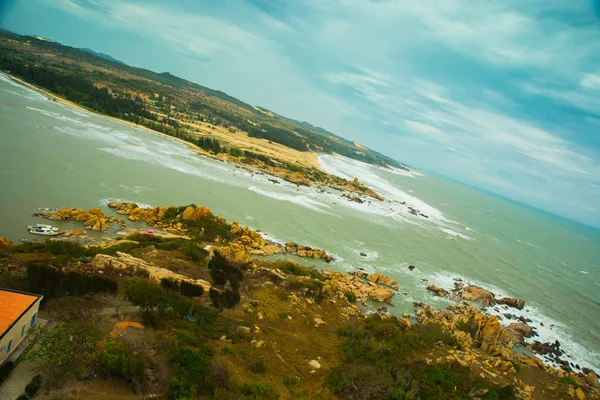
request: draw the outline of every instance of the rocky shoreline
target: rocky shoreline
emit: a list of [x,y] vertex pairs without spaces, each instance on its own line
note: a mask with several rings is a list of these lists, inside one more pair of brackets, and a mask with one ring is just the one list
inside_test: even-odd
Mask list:
[[[447,310],[436,311],[429,305],[415,303],[415,315],[405,314],[401,317],[389,314],[384,306],[375,312],[381,319],[393,319],[405,326],[417,323],[423,325],[438,324],[456,340],[456,349],[449,356],[425,359],[429,363],[456,362],[487,374],[490,368],[514,379],[521,398],[531,398],[533,388],[519,384],[516,365],[538,368],[560,378],[568,378],[577,383],[570,394],[575,398],[598,398],[600,391],[596,372],[567,361],[558,341],[552,343],[526,340],[537,336],[535,327],[528,325],[529,320],[511,313],[502,314],[511,323],[505,326],[500,323],[501,317],[486,315],[487,308],[499,305],[512,308],[517,312],[525,308],[525,300],[516,298],[497,297],[491,291],[456,280],[454,287],[449,289],[429,285],[426,289],[434,295],[447,298],[455,303],[449,305]],[[211,254],[216,250],[233,261],[254,264],[255,256],[286,254],[322,260],[327,263],[335,260],[324,251],[290,242],[281,244],[265,240],[261,234],[235,222],[228,224],[225,219],[214,215],[210,209],[195,205],[179,207],[174,206],[143,208],[134,203],[109,203],[109,207],[124,217],[106,216],[98,207],[87,210],[65,208],[36,214],[50,220],[70,220],[83,223],[85,228],[104,232],[113,227],[126,228],[127,221],[136,222],[142,221],[157,230],[153,234],[187,238],[194,226],[194,221],[209,221],[226,230],[231,239],[215,238],[214,245],[205,247]],[[353,271],[347,274],[321,269],[325,291],[330,292],[343,303],[351,299],[365,306],[371,301],[392,305],[392,299],[401,286],[396,280],[378,273],[370,274],[363,271]],[[156,282],[166,279],[189,282],[210,291],[211,283],[203,279],[193,279],[159,266],[150,261],[117,251],[115,255],[97,254],[93,259],[81,265],[81,269],[89,273],[103,275],[135,276],[136,272],[143,271]],[[352,304],[341,308],[344,318],[372,314]],[[82,234],[81,228],[73,231],[61,231],[61,236],[72,237]],[[532,356],[514,351],[515,346],[527,350]],[[110,246],[125,242],[112,240],[101,245]],[[9,247],[12,243],[0,239],[0,247]],[[284,272],[277,270],[276,274],[285,277]],[[193,234],[205,234],[203,229]],[[475,302],[480,308],[470,304]]]
[[[531,353],[537,355],[546,361],[550,365],[558,366],[560,370],[568,372],[579,371],[584,374],[591,372],[591,370],[569,361],[564,357],[571,357],[560,348],[560,342],[557,340],[553,342],[542,342],[535,340],[528,342],[524,339],[528,339],[539,336],[535,327],[527,324],[533,322],[522,316],[518,316],[512,313],[506,313],[502,313],[502,317],[498,317],[494,316],[494,318],[502,318],[511,321],[505,328],[512,341],[512,345],[525,349]],[[526,300],[515,298],[504,297],[498,298],[489,290],[473,285],[465,285],[461,282],[455,280],[454,289],[448,290],[432,285],[427,286],[427,290],[437,296],[442,297],[446,297],[450,300],[458,302],[463,301],[469,301],[479,303],[482,307],[482,311],[486,311],[490,307],[494,307],[497,305],[504,305],[520,311],[524,309]],[[495,311],[501,311],[495,307]]]

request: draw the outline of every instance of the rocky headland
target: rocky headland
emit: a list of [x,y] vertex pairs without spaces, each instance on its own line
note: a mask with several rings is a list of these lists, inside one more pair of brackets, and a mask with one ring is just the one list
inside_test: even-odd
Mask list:
[[[417,332],[426,336],[438,330],[448,339],[434,343],[411,356],[419,368],[461,368],[469,372],[469,377],[483,382],[468,388],[468,398],[486,398],[488,387],[512,387],[514,398],[524,399],[567,398],[600,398],[600,389],[596,372],[568,362],[559,342],[545,343],[532,340],[538,334],[525,318],[505,312],[504,317],[486,314],[486,309],[499,305],[519,311],[526,307],[523,299],[499,297],[484,288],[456,280],[454,287],[448,289],[430,285],[426,289],[436,296],[442,296],[453,302],[443,311],[421,303],[415,303],[415,314],[391,315],[386,307],[372,306],[376,303],[390,304],[403,283],[381,274],[353,271],[348,273],[304,267],[291,260],[272,262],[264,260],[264,255],[287,254],[330,262],[335,261],[326,251],[290,242],[283,244],[268,241],[257,231],[214,215],[210,209],[198,205],[143,208],[133,203],[109,203],[118,216],[107,216],[98,208],[87,210],[63,208],[38,214],[50,220],[72,220],[91,230],[125,232],[126,237],[88,244],[68,262],[63,258],[46,258],[49,265],[67,272],[96,276],[121,282],[135,280],[142,276],[159,287],[167,282],[184,283],[212,294],[208,306],[221,296],[240,304],[233,307],[230,315],[245,323],[239,328],[251,335],[250,348],[267,350],[270,336],[260,333],[271,323],[281,324],[285,321],[306,320],[307,325],[295,325],[295,329],[316,329],[333,340],[338,330],[364,323],[373,330],[381,345],[396,332]],[[211,272],[213,260],[223,260],[243,272],[243,282],[224,285]],[[1,262],[10,268],[19,268],[19,257],[30,257],[8,240],[0,238]],[[312,375],[328,368],[328,360],[311,357],[306,360]],[[83,230],[61,231],[62,241],[74,241]],[[143,222],[153,229],[127,228],[127,224]],[[66,251],[48,244],[46,251]],[[226,335],[219,340],[232,345],[231,339]],[[513,351],[517,346],[527,351]],[[34,260],[46,259],[37,255]],[[288,336],[287,341],[298,340]],[[240,293],[231,297],[234,290]]]

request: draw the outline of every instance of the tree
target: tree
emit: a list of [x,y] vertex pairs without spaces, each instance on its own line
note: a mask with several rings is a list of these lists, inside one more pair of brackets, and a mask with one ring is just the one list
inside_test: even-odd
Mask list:
[[114,316],[118,317],[123,320],[123,309],[132,306],[132,303],[127,299],[123,293],[116,294],[102,293],[95,296],[94,295],[94,299],[101,304],[103,304],[113,308],[114,310]]
[[50,313],[53,319],[65,322],[84,322],[93,320],[99,315],[100,311],[99,305],[79,297],[64,297],[62,298],[50,300],[47,304],[47,309]]
[[48,374],[51,382],[54,383],[68,372],[74,373],[78,379],[82,379],[90,375],[97,365],[100,358],[100,354],[98,350],[98,341],[101,339],[102,335],[97,326],[90,322],[81,323],[67,322],[59,325],[49,331],[45,338],[41,341],[39,349],[34,354],[40,358],[40,362],[38,368]]

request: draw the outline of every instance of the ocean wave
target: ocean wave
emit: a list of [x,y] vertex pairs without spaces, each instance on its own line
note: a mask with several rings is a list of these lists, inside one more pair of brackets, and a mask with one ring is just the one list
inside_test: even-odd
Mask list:
[[396,175],[404,176],[412,178],[422,177],[427,175],[416,171],[412,169],[408,170],[398,168],[390,166],[390,167],[386,168],[382,167],[378,167],[382,170],[392,173]]
[[69,122],[74,124],[78,124],[82,122],[82,121],[76,118],[72,118],[60,113],[47,110],[29,106],[24,107],[32,111],[36,111],[48,117],[49,117],[66,122]]
[[247,188],[254,192],[262,195],[268,197],[279,200],[293,203],[312,210],[321,213],[332,215],[337,215],[325,209],[330,209],[332,208],[328,205],[320,202],[308,196],[303,194],[299,195],[294,195],[285,193],[269,191],[264,189],[259,188],[255,186],[251,186]]
[[468,236],[457,232],[451,229],[447,228],[440,227],[439,229],[452,237],[458,237],[467,240],[472,240],[474,239]]
[[10,92],[16,95],[24,97],[30,100],[40,100],[47,101],[48,99],[47,97],[32,89],[26,86],[16,82],[6,75],[0,72],[0,81],[7,83],[21,90],[21,93],[17,92]]
[[379,168],[362,162],[339,156],[322,155],[318,158],[319,163],[324,170],[329,173],[343,178],[349,180],[353,180],[356,176],[362,182],[385,197],[393,199],[399,202],[405,202],[408,206],[412,206],[428,216],[432,222],[448,222],[441,211],[415,196],[409,194],[389,181],[377,174]]

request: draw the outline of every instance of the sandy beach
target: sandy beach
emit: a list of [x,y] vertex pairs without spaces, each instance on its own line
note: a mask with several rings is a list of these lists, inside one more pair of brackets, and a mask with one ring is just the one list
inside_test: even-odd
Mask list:
[[[314,152],[300,152],[282,145],[261,139],[252,138],[244,134],[232,134],[222,127],[199,123],[185,123],[190,127],[201,132],[191,132],[193,135],[201,133],[207,134],[211,136],[216,136],[220,140],[231,146],[238,147],[244,150],[257,151],[283,160],[292,163],[299,163],[307,167],[314,167],[322,170],[318,161],[319,154]],[[181,143],[197,154],[221,161],[231,162],[234,164],[239,165],[226,156],[217,156],[207,153],[201,148],[185,140],[159,132],[133,122],[102,114],[56,95],[44,89],[29,83],[9,74],[6,74],[10,79],[39,93],[45,96],[50,100],[63,105],[91,113],[113,121],[125,124]]]

